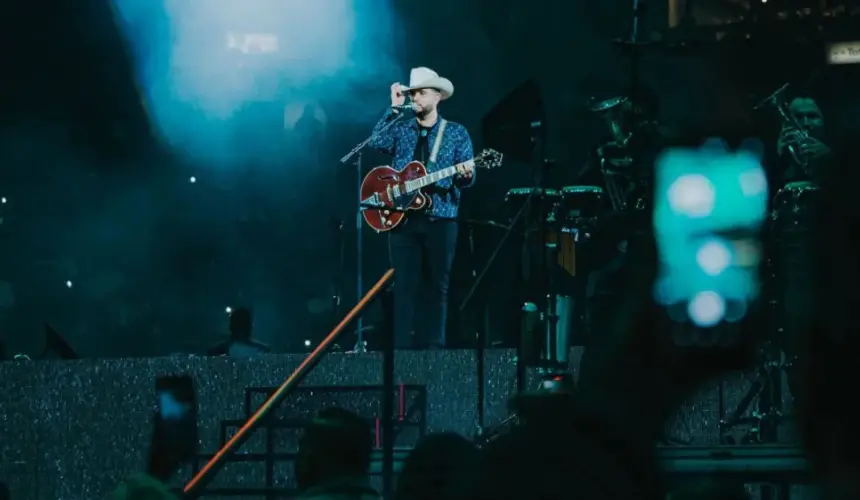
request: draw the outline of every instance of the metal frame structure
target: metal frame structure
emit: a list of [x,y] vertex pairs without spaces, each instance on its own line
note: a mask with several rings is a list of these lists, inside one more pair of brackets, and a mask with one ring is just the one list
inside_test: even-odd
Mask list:
[[[271,499],[289,497],[297,492],[279,485],[282,481],[277,476],[278,465],[290,463],[296,458],[296,452],[279,449],[278,436],[280,432],[298,431],[306,426],[309,420],[285,415],[266,420],[260,428],[264,433],[265,451],[252,450],[230,456],[225,463],[265,464],[265,479],[263,484],[253,487],[212,488],[207,490],[207,494],[223,496],[251,496]],[[394,443],[405,429],[416,428],[416,441],[427,434],[427,391],[424,385],[402,385],[397,388],[398,399],[404,402],[403,407],[396,410],[394,430]],[[244,405],[245,419],[221,421],[219,448],[226,443],[254,412],[259,405],[257,399],[268,400],[278,387],[250,387],[245,390]],[[380,386],[311,386],[298,388],[294,393],[323,394],[334,396],[361,393],[378,394],[380,402],[384,397],[385,387]],[[398,471],[415,442],[406,446],[397,446],[394,450],[394,470]],[[383,450],[374,450],[370,476],[381,476],[383,472]],[[199,472],[201,465],[212,458],[212,454],[200,454],[192,465],[192,474]],[[381,414],[370,417],[377,422],[383,421]],[[377,443],[382,443],[382,436],[377,434]],[[412,401],[413,405],[406,407],[406,401]]]

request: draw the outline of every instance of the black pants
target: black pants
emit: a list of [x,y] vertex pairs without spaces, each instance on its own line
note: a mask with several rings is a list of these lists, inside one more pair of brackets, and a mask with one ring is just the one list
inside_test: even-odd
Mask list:
[[455,254],[458,229],[456,222],[448,220],[431,220],[426,216],[418,214],[408,219],[404,225],[389,234],[389,248],[391,265],[395,271],[394,298],[394,323],[396,347],[402,349],[441,348],[445,346],[448,294],[451,268]]

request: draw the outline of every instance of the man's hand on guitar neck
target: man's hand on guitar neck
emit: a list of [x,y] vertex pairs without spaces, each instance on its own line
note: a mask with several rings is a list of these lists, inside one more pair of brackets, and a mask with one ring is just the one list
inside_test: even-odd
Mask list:
[[457,173],[458,177],[466,180],[470,180],[474,173],[474,166],[470,164],[465,165],[461,165],[457,167]]

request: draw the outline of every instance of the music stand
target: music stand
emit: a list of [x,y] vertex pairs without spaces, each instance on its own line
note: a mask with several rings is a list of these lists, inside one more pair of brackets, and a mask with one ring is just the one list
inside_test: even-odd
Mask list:
[[[534,165],[533,189],[527,197],[521,210],[516,214],[509,227],[509,231],[514,231],[520,220],[526,221],[527,226],[531,221],[534,198],[542,199],[544,192],[544,184],[547,177],[546,172],[549,162],[544,161],[543,150],[546,134],[544,106],[539,86],[535,80],[529,79],[517,87],[499,101],[482,119],[482,139],[485,147],[495,149],[507,157],[525,163]],[[523,265],[522,274],[523,285],[530,281],[530,269]],[[522,241],[522,255],[528,255],[527,236]]]
[[507,157],[526,163],[533,163],[535,150],[538,145],[535,132],[544,130],[545,116],[542,98],[537,83],[533,80],[528,80],[513,90],[486,114],[482,120],[482,136],[484,147],[495,149]]
[[[543,197],[546,168],[551,164],[545,161],[543,147],[546,135],[545,116],[542,96],[537,82],[533,79],[529,79],[514,89],[499,101],[482,119],[482,138],[484,146],[498,151],[507,157],[516,159],[521,162],[534,165],[534,188],[527,198],[522,211],[517,214],[526,221],[530,221],[532,203],[535,197],[539,198]],[[513,231],[520,219],[515,217],[508,229]],[[529,281],[528,269],[523,269],[523,282]],[[527,250],[524,239],[523,251]]]

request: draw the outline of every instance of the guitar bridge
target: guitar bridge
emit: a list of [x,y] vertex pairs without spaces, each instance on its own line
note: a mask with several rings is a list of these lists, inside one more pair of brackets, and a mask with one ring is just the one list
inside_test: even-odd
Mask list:
[[370,209],[379,208],[383,208],[386,206],[379,199],[379,194],[374,194],[374,195],[361,201],[361,209],[365,209],[372,208]]

